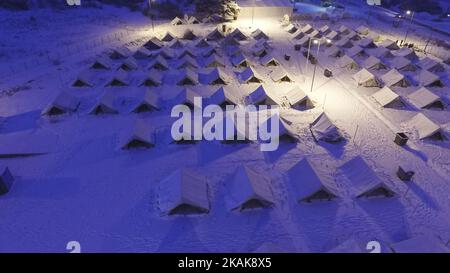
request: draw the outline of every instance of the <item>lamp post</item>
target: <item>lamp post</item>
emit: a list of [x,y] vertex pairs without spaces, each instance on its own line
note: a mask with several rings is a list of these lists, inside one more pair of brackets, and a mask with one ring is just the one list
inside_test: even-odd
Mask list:
[[410,21],[406,31],[405,36],[403,40],[403,43],[401,44],[405,43],[406,45],[406,41],[410,28],[411,27],[414,15],[414,11],[407,10],[406,13],[408,15],[410,15]]
[[154,20],[153,16],[154,16],[152,8],[154,6],[152,5],[154,0],[148,0],[149,3],[150,13],[152,28],[152,32],[154,32]]
[[[313,43],[318,45],[317,49],[316,58],[316,62],[314,66],[312,80],[310,90],[311,93],[313,90],[314,82],[315,78],[316,70],[318,62],[318,59],[321,42],[321,39],[313,39]],[[329,39],[325,39],[326,43],[329,44],[331,43],[331,40]],[[308,55],[309,56],[309,53],[308,51]],[[308,59],[310,58],[308,57]]]
[[254,19],[255,7],[255,3],[256,5],[255,0],[253,0],[252,11],[252,24],[251,22],[253,28],[254,23]]

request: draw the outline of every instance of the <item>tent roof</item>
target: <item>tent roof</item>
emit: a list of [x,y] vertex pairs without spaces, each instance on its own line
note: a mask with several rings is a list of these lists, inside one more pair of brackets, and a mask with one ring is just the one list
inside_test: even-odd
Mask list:
[[364,67],[368,69],[372,68],[378,65],[385,66],[381,61],[381,60],[376,57],[372,56],[370,56],[370,57],[365,60],[364,59],[363,66]]
[[266,54],[265,56],[260,59],[262,65],[264,66],[268,66],[269,64],[269,63],[273,62],[277,65],[281,64],[280,63],[275,57],[270,54]]
[[135,140],[141,141],[150,145],[154,145],[155,144],[154,135],[150,129],[148,123],[148,121],[145,121],[141,119],[137,119],[130,130],[128,130],[123,134],[122,135],[120,141],[120,148],[123,149],[132,141]]
[[419,113],[413,117],[409,122],[410,126],[417,130],[417,131],[419,135],[419,139],[422,139],[433,136],[433,135],[441,130],[440,126],[436,124],[425,116],[424,114],[420,113]]
[[245,69],[239,74],[239,78],[240,78],[242,82],[247,82],[253,77],[254,77],[262,81],[262,77],[260,77],[256,70],[250,67],[248,67]]
[[356,27],[356,32],[363,35],[367,35],[369,32],[370,31],[368,27],[366,26],[361,25],[361,27],[360,25],[357,29]]
[[442,61],[437,61],[428,57],[425,57],[418,62],[418,66],[419,66],[423,69],[431,71],[442,71],[444,68],[442,64]]
[[419,83],[421,85],[426,87],[431,85],[438,81],[440,81],[440,77],[433,73],[426,70],[420,70],[418,74],[415,75],[416,79]]
[[193,40],[197,38],[197,34],[196,36],[193,31],[194,30],[188,29],[186,30],[185,30],[182,36],[182,39],[189,40]]
[[80,103],[79,99],[72,95],[66,92],[60,92],[56,97],[41,113],[46,114],[54,108],[56,107],[57,108],[64,112],[75,112],[78,107]]
[[304,33],[311,32],[315,29],[309,24],[306,25],[301,28],[301,31]]
[[195,84],[199,83],[198,82],[198,74],[192,70],[188,68],[184,68],[182,72],[181,70],[181,80],[178,82],[180,82],[185,79],[189,79]]
[[241,53],[231,57],[231,62],[233,65],[234,66],[239,66],[243,64],[244,63],[250,64],[250,61]]
[[220,31],[216,28],[208,34],[206,38],[209,40],[213,41],[223,39],[224,37],[224,36],[221,31]]
[[168,30],[162,38],[161,41],[169,42],[176,38],[176,36],[169,31]]
[[333,29],[332,31],[328,33],[325,37],[332,40],[338,37],[339,34],[335,31]]
[[308,99],[308,97],[304,91],[297,85],[295,87],[286,93],[286,97],[291,106],[302,102]]
[[357,66],[358,66],[356,62],[350,57],[347,55],[343,55],[340,59],[339,57],[338,63],[340,67],[345,67],[351,64],[353,64]]
[[362,39],[358,42],[359,47],[360,46],[366,48],[366,47],[373,46],[374,44],[373,39],[369,38],[370,37],[366,37]]
[[209,73],[203,74],[206,84],[211,84],[215,81],[219,79],[221,79],[225,84],[229,81],[228,76],[224,71],[224,70],[219,67],[215,67],[217,68],[212,69]]
[[330,120],[327,115],[323,112],[310,124],[310,129],[312,133],[316,140],[331,141],[337,141],[341,139],[342,138],[337,128]]
[[415,52],[411,49],[407,47],[403,47],[397,50],[393,50],[392,52],[394,56],[399,56],[407,58],[411,58],[416,57],[416,56]]
[[149,50],[157,50],[164,46],[162,42],[156,37],[152,37],[151,39],[144,44],[144,48],[145,47]]
[[361,47],[357,45],[354,45],[354,46],[347,50],[347,52],[346,52],[348,56],[353,57],[360,54],[364,53],[364,49]]
[[424,108],[438,101],[441,101],[441,98],[426,88],[422,87],[411,94],[408,97],[412,104],[419,108]]
[[246,98],[248,104],[256,104],[260,103],[264,101],[269,97],[267,91],[262,84],[249,94],[248,95]]
[[353,75],[352,78],[360,85],[367,82],[372,80],[376,80],[376,77],[370,72],[367,69],[363,68],[358,72]]
[[291,80],[289,81],[293,81],[293,79],[289,74],[282,66],[278,66],[275,70],[273,70],[270,74],[271,79],[275,82],[277,82],[281,81],[284,77],[287,77]]
[[106,69],[110,69],[112,67],[112,63],[111,59],[107,56],[106,55],[102,55],[102,56],[97,57],[93,63],[91,67],[92,68],[94,68],[95,65],[98,64],[102,66]]
[[392,69],[385,74],[381,76],[382,81],[388,86],[392,86],[396,84],[405,79],[403,75],[394,68],[395,69]]
[[342,50],[336,46],[334,45],[329,46],[331,47],[326,48],[326,50],[325,51],[328,56],[336,57],[338,55],[342,53]]
[[119,69],[113,74],[112,78],[108,81],[107,86],[111,85],[113,81],[118,81],[125,85],[130,85],[130,79],[129,75],[125,70],[121,69]]
[[390,62],[392,67],[398,70],[401,70],[406,68],[410,66],[414,66],[409,59],[405,58],[406,57],[396,56],[398,57],[394,57]]
[[210,104],[214,104],[218,105],[228,102],[235,104],[235,98],[232,96],[233,90],[231,90],[227,87],[223,86],[218,89],[210,96],[207,99],[207,103]]
[[399,48],[396,43],[396,42],[393,41],[389,39],[386,39],[381,42],[380,46],[388,49],[397,49]]
[[380,105],[384,107],[390,104],[400,98],[400,96],[389,88],[389,87],[386,86],[380,90],[372,95],[372,96]]
[[386,58],[391,57],[393,56],[389,49],[380,45],[376,48],[375,48],[370,51],[371,55],[372,55],[376,57],[381,58],[385,57]]
[[258,29],[254,31],[251,34],[251,36],[255,39],[259,40],[260,39],[265,39],[265,40],[269,39],[268,35],[265,34],[262,30]]
[[174,38],[173,40],[168,43],[168,47],[173,48],[182,48],[184,47],[184,43],[177,38]]
[[395,243],[391,245],[392,250],[397,253],[449,253],[450,251],[437,237],[429,234],[424,235],[420,235],[410,238],[406,240]]
[[237,40],[239,41],[246,40],[249,38],[238,28],[234,29],[228,36],[229,37]]
[[184,24],[183,20],[178,17],[175,17],[171,22],[172,25],[177,25]]

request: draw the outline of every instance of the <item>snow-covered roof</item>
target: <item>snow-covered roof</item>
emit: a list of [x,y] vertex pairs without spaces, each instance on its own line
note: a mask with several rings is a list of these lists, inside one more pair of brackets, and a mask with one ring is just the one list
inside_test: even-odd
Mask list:
[[107,82],[105,86],[129,86],[131,82],[128,72],[122,69],[118,69],[113,75],[111,79]]
[[426,70],[421,70],[413,76],[415,77],[415,78],[419,83],[422,86],[428,87],[433,86],[442,86],[443,84],[441,81],[439,76],[433,73]]
[[343,25],[338,29],[339,32],[343,34],[347,34],[350,33],[350,29]]
[[419,139],[423,139],[434,136],[436,133],[440,133],[441,129],[440,126],[435,123],[429,119],[423,114],[419,113],[413,117],[408,123],[411,127],[418,131]]
[[254,39],[258,40],[262,39],[267,40],[269,39],[269,36],[262,31],[263,30],[258,29],[254,31],[251,34],[251,35]]
[[188,20],[186,20],[187,23],[190,24],[200,24],[200,22],[196,17],[192,16],[188,17]]
[[386,48],[390,50],[394,50],[399,49],[399,48],[396,42],[393,41],[389,39],[386,39],[382,41],[379,46]]
[[427,70],[431,72],[440,72],[444,71],[444,66],[442,65],[442,61],[438,61],[430,58],[429,57],[425,57],[418,62],[418,66],[425,70]]
[[74,87],[93,87],[95,84],[94,78],[94,74],[91,72],[87,70],[86,71],[80,72],[76,78],[72,83],[71,85]]
[[308,34],[307,35],[312,38],[318,38],[322,37],[322,35],[318,30],[314,30]]
[[297,31],[292,34],[292,39],[301,39],[301,38],[305,37],[305,33],[302,32],[301,29],[298,29]]
[[133,57],[128,57],[128,58],[124,60],[120,66],[120,69],[122,69],[126,71],[132,70],[136,70],[138,68],[138,64],[135,58]]
[[229,90],[228,87],[223,86],[218,89],[210,96],[206,99],[206,103],[209,104],[221,105],[228,104],[236,104],[235,99],[232,94],[233,94],[233,90]]
[[180,25],[184,24],[183,20],[178,17],[176,17],[171,21],[171,25]]
[[289,25],[285,27],[286,31],[292,34],[296,32],[298,30],[297,26],[291,23]]
[[171,59],[175,57],[175,53],[173,49],[166,47],[162,48],[158,53],[158,55],[163,57],[164,58],[168,60],[169,59]]
[[287,92],[285,97],[286,97],[291,107],[301,104],[309,99],[305,92],[298,86],[296,85],[295,87]]
[[357,82],[358,86],[371,87],[375,87],[380,86],[380,84],[378,78],[373,74],[366,69],[364,68],[358,72],[353,75],[352,78]]
[[194,40],[198,37],[197,36],[193,31],[194,30],[188,29],[187,30],[186,29],[182,35],[182,39],[189,40]]
[[393,57],[393,56],[389,49],[386,48],[382,46],[378,46],[378,47],[370,51],[370,54],[376,57],[381,58],[389,58]]
[[134,58],[139,59],[144,59],[149,57],[153,54],[148,49],[144,47],[139,47],[133,55]]
[[198,68],[199,66],[196,60],[189,55],[184,55],[179,61],[178,59],[178,63],[176,67],[177,69],[184,68]]
[[375,47],[375,45],[373,41],[374,40],[368,37],[366,37],[364,38],[359,41],[358,40],[358,45],[364,48],[370,48]]
[[227,79],[229,78],[227,74],[222,68],[218,67],[216,67],[211,71],[202,75],[204,80],[204,83],[209,85],[213,85],[220,84],[225,85],[227,84],[229,80]]
[[201,39],[199,40],[195,43],[195,47],[199,48],[203,48],[211,46],[210,45],[205,39]]
[[386,86],[380,90],[372,95],[372,96],[381,106],[385,107],[400,99],[400,96],[389,88],[389,87]]
[[250,67],[248,67],[238,75],[241,82],[242,83],[247,83],[254,82],[259,83],[263,82],[262,78],[257,71]]
[[352,58],[347,55],[344,55],[338,59],[337,63],[339,67],[344,68],[354,69],[359,68],[359,66]]
[[306,33],[304,34],[308,34],[314,31],[314,28],[309,24],[306,25],[301,28],[301,32]]
[[265,56],[260,58],[261,65],[266,66],[276,66],[280,65],[279,61],[272,55],[270,54],[266,54]]
[[162,84],[162,80],[163,78],[161,72],[156,69],[151,69],[144,77],[139,85],[152,86],[158,86]]
[[332,57],[339,57],[343,55],[343,53],[341,49],[334,45],[329,46],[331,47],[326,48],[325,53],[327,56]]
[[397,70],[410,71],[414,71],[416,70],[416,66],[408,59],[400,56],[399,56],[392,58],[390,61],[391,67],[397,69]]
[[225,67],[224,61],[222,57],[221,57],[216,54],[211,54],[205,61],[205,67]]
[[408,98],[413,105],[420,109],[422,108],[426,108],[440,101],[441,105],[443,104],[441,98],[426,88],[422,87],[414,92],[408,96]]
[[348,161],[339,168],[346,177],[350,181],[355,197],[359,198],[362,197],[369,197],[383,195],[389,197],[394,195],[394,191],[381,180],[381,179],[373,170],[361,156],[357,156],[352,159]]
[[132,128],[127,130],[120,136],[119,147],[121,149],[127,150],[131,149],[142,148],[150,148],[154,146],[155,142],[154,135],[149,126],[148,121],[140,120],[142,119],[137,119]]
[[160,105],[159,98],[156,93],[150,90],[145,90],[142,94],[140,99],[131,111],[137,113],[151,111],[160,109]]
[[43,115],[57,115],[66,113],[75,112],[77,109],[80,103],[79,99],[72,95],[66,92],[61,92],[42,112]]
[[89,114],[95,114],[93,115],[102,114],[118,114],[118,110],[116,109],[114,104],[115,98],[115,96],[110,92],[105,92],[97,101],[89,111]]
[[184,47],[184,43],[178,39],[176,38],[174,39],[168,43],[168,47],[171,48],[175,49],[179,49]]
[[333,142],[337,142],[343,139],[338,129],[331,121],[325,113],[323,112],[310,124],[310,128],[311,132],[316,140],[318,141]]
[[266,89],[263,85],[259,85],[256,89],[249,94],[247,95],[245,99],[247,104],[252,104],[257,105],[265,102],[269,97]]
[[242,53],[237,55],[236,55],[231,58],[231,63],[236,67],[246,67],[250,66],[250,62]]
[[160,49],[160,48],[164,46],[162,42],[156,37],[152,37],[151,39],[144,44],[144,47],[151,51]]
[[331,30],[329,26],[327,25],[323,25],[323,26],[319,28],[319,30],[322,34],[326,34],[330,32]]
[[185,57],[185,56],[189,56],[195,58],[197,55],[197,51],[192,50],[194,49],[188,48],[183,48],[183,49],[179,51],[178,56],[179,59]]
[[131,52],[129,48],[124,46],[123,46],[116,48],[111,51],[110,55],[109,55],[111,59],[121,59],[126,58],[131,55]]
[[297,41],[295,41],[295,45],[303,46],[304,47],[308,45],[310,40],[310,37],[309,36],[305,36],[303,37]]
[[304,201],[308,202],[319,199],[331,199],[337,197],[338,193],[336,185],[332,178],[328,175],[326,173],[323,168],[318,168],[312,161],[307,158],[304,158],[293,166],[287,171],[287,175],[292,185],[295,192],[296,199],[301,202]]
[[181,71],[181,75],[180,79],[177,83],[177,85],[194,85],[198,84],[198,74],[189,68],[186,68]]
[[173,41],[171,40],[176,39],[176,36],[169,31],[168,30],[162,38],[161,41],[168,42]]
[[362,66],[367,69],[385,69],[387,68],[385,64],[379,59],[373,56],[371,56],[365,60],[364,61]]
[[227,36],[234,39],[238,41],[248,40],[247,39],[249,38],[238,28],[235,29]]
[[358,55],[363,55],[365,52],[363,48],[357,45],[354,46],[347,50],[346,54],[351,57],[354,57]]
[[411,60],[415,59],[417,56],[413,50],[407,47],[406,47],[399,48],[401,49],[391,51],[394,56],[397,56],[404,57]]
[[356,27],[356,32],[362,35],[368,35],[370,30],[369,29],[367,26],[364,26],[363,25],[359,26],[357,29]]
[[339,33],[337,33],[337,32],[333,30],[334,31],[332,31],[327,34],[326,35],[325,37],[331,40],[334,40],[339,38]]
[[90,68],[95,69],[111,69],[112,67],[112,63],[111,59],[107,56],[106,55],[102,55],[102,56],[97,57],[90,67]]
[[155,68],[153,69],[164,70],[168,70],[169,68],[167,61],[167,60],[160,55],[158,55],[155,59],[151,61],[148,67],[150,69]]
[[419,235],[408,239],[403,241],[398,242],[391,245],[391,249],[396,253],[449,253],[450,251],[444,244],[440,239],[435,236],[428,234],[422,234],[424,235]]
[[349,48],[353,46],[353,44],[350,40],[349,38],[345,37],[335,43],[336,46],[341,47]]
[[228,206],[231,210],[238,210],[240,211],[248,209],[271,206],[275,203],[274,202],[272,191],[270,187],[270,180],[265,176],[261,174],[252,167],[245,165],[241,165],[236,170],[231,181],[227,187],[228,192],[226,197]]
[[399,72],[395,69],[392,69],[385,74],[381,76],[381,80],[383,81],[385,85],[390,87],[394,86],[405,87],[409,85],[404,76],[404,75]]
[[281,66],[278,67],[270,73],[270,75],[271,79],[275,82],[293,82],[293,80],[292,78],[286,70]]
[[224,36],[221,31],[219,31],[216,27],[214,30],[209,33],[206,37],[207,40],[214,41],[220,40],[224,38]]
[[203,177],[196,174],[190,169],[183,168],[176,171],[160,182],[158,196],[158,205],[163,215],[186,214],[192,214],[205,213],[209,212],[210,204],[208,194],[208,184],[206,178]]

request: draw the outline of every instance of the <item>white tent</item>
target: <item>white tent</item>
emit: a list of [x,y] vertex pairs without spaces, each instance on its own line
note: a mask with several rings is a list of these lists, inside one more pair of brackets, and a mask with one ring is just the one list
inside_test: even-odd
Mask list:
[[14,178],[10,171],[8,167],[3,165],[0,165],[0,196],[5,194],[9,192],[14,183]]
[[144,47],[139,47],[133,55],[134,58],[139,59],[144,59],[148,58],[153,54],[148,49]]
[[189,55],[186,55],[179,60],[178,59],[178,64],[176,67],[177,69],[186,68],[197,69],[199,66],[196,60]]
[[239,28],[237,28],[231,32],[228,36],[229,37],[234,39],[238,41],[240,41],[247,40],[248,38],[245,34],[241,32]]
[[196,17],[192,16],[191,16],[187,18],[189,19],[185,21],[188,23],[186,24],[200,24],[200,22]]
[[105,86],[109,87],[116,86],[129,86],[131,82],[130,78],[127,72],[122,69],[120,69],[116,71],[111,79],[107,82]]
[[437,61],[428,57],[425,57],[418,62],[418,66],[425,70],[427,70],[431,72],[443,72],[445,69],[443,65],[442,66],[442,61]]
[[252,167],[244,165],[237,168],[229,185],[227,185],[228,193],[226,197],[228,206],[232,210],[237,210],[241,211],[249,209],[268,207],[273,206],[274,202],[272,191],[270,187],[270,181],[267,177],[262,175]]
[[[250,112],[245,112],[245,118],[237,120],[235,111],[226,111],[224,117],[223,124],[227,124],[228,120],[234,120],[233,130],[229,130],[228,127],[225,133],[225,139],[220,143],[227,144],[235,144],[237,143],[246,144],[254,140],[253,137],[251,137],[249,129],[251,125],[249,118]],[[257,126],[257,124],[253,124],[253,126]]]
[[95,85],[94,76],[90,71],[84,71],[80,73],[79,74],[75,80],[73,81],[71,85],[74,87],[92,87]]
[[345,55],[338,59],[337,64],[340,68],[354,69],[358,69],[359,67],[359,66],[352,58],[347,55]]
[[238,47],[240,46],[240,42],[232,37],[228,36],[227,35],[220,43],[220,45],[225,48],[234,47]]
[[282,119],[277,119],[278,123],[278,129],[276,133],[275,130],[272,126],[271,121],[276,118],[270,115],[268,115],[264,117],[258,117],[258,124],[259,128],[267,128],[265,129],[273,133],[271,134],[277,133],[277,135],[276,136],[272,135],[272,137],[277,137],[280,142],[297,142],[298,140],[298,136],[296,130],[295,132],[295,128],[288,124],[287,123],[287,122]]
[[224,36],[216,27],[214,30],[209,33],[206,37],[207,40],[211,41],[215,41],[220,40],[224,38]]
[[79,99],[72,95],[66,92],[62,92],[42,111],[42,115],[54,116],[63,114],[75,112],[77,110],[80,103]]
[[181,18],[176,17],[171,21],[171,25],[180,25],[184,24],[183,20],[179,19]]
[[204,48],[212,46],[204,39],[201,39],[195,43],[195,47],[200,48]]
[[194,85],[198,84],[198,74],[192,70],[188,68],[186,68],[181,72],[181,76],[177,83],[177,85]]
[[210,85],[226,85],[228,82],[228,76],[224,71],[222,68],[214,68],[214,69],[209,72],[210,73],[203,74],[204,83]]
[[337,188],[332,178],[328,175],[325,172],[322,168],[318,168],[311,160],[304,158],[293,166],[287,171],[287,175],[293,187],[296,198],[299,202],[310,202],[318,200],[331,200],[337,197]]
[[312,33],[314,30],[314,28],[309,24],[306,25],[301,28],[301,31],[306,34]]
[[278,83],[285,82],[293,82],[293,80],[292,78],[286,70],[281,66],[280,66],[274,70],[270,73],[270,76],[273,81]]
[[384,39],[386,40],[383,40],[379,46],[386,48],[390,50],[395,50],[399,49],[399,48],[396,42],[393,41],[389,39]]
[[391,68],[394,68],[398,70],[405,71],[416,71],[417,69],[417,68],[410,60],[403,57],[397,56],[399,57],[395,57],[390,61],[391,65]]
[[205,61],[205,67],[210,68],[216,67],[220,67],[224,68],[225,66],[223,58],[215,54],[211,54]]
[[204,57],[208,57],[214,54],[221,56],[222,55],[219,50],[213,47],[209,47],[209,48],[204,49],[201,54]]
[[170,48],[165,47],[159,51],[158,54],[160,56],[166,59],[167,60],[173,59],[175,56],[174,50]]
[[262,40],[267,40],[269,39],[268,35],[263,32],[262,30],[258,29],[254,31],[251,34],[252,37],[257,40],[264,39]]
[[197,35],[195,34],[194,33],[191,29],[187,29],[187,31],[186,29],[182,35],[182,39],[187,40],[193,40],[197,39]]
[[313,103],[312,102],[306,94],[299,86],[295,86],[294,88],[287,92],[285,96],[290,107],[292,108],[301,110],[314,107]]
[[152,60],[148,67],[148,69],[166,70],[170,69],[169,68],[168,64],[166,59],[159,55],[153,60]]
[[443,87],[444,85],[439,76],[433,73],[426,70],[420,70],[416,75],[415,73],[415,78],[417,81],[421,86],[430,87]]
[[360,26],[357,28],[356,27],[356,32],[362,35],[368,35],[370,30],[369,29],[368,27],[362,25]]
[[108,92],[107,92],[102,95],[90,110],[89,113],[90,114],[96,115],[101,114],[117,114],[119,113],[117,109],[115,108],[114,104],[115,98],[112,93]]
[[343,138],[339,132],[338,128],[333,124],[325,113],[322,113],[315,119],[313,123],[310,124],[310,129],[313,136],[316,141],[323,141],[333,143],[341,141]]
[[392,69],[385,74],[381,76],[381,80],[383,81],[386,86],[391,87],[395,86],[398,87],[405,87],[409,86],[409,84],[407,80],[405,79],[404,75],[400,73],[395,69]]
[[287,26],[285,28],[287,32],[292,34],[296,32],[298,29],[296,26],[297,25],[295,25],[291,23],[292,24],[290,24]]
[[184,47],[184,43],[177,38],[173,39],[173,40],[169,42],[167,46],[170,48],[175,49],[180,49]]
[[303,37],[297,41],[295,43],[295,47],[307,47],[309,44],[310,38],[309,36],[305,36]]
[[403,104],[399,95],[390,89],[390,88],[386,86],[371,96],[383,107],[387,107],[394,106],[398,104]]
[[444,136],[439,125],[436,124],[425,116],[424,114],[420,113],[419,113],[415,116],[408,122],[409,126],[416,130],[420,139],[430,138],[435,139],[442,139],[445,137]]
[[305,32],[304,34],[300,29],[298,30],[294,33],[293,32],[292,37],[293,39],[297,39],[297,40],[302,38],[306,36]]
[[346,54],[351,57],[361,56],[365,56],[366,54],[364,50],[364,49],[357,45],[355,45],[346,51]]
[[162,83],[162,75],[159,71],[155,69],[151,69],[147,75],[146,73],[146,75],[139,85],[142,86],[160,86]]
[[364,48],[375,48],[376,46],[373,41],[373,39],[367,37],[362,39],[358,42],[358,45]]
[[257,57],[263,57],[269,54],[269,49],[266,47],[262,45],[261,45],[254,47],[252,50],[253,55]]
[[420,235],[410,238],[406,240],[395,243],[391,245],[391,249],[396,253],[449,253],[450,251],[439,238],[430,234],[423,234],[425,235]]
[[407,47],[403,47],[397,50],[393,50],[392,52],[394,56],[398,56],[403,57],[408,59],[413,60],[417,58],[417,56],[413,50]]
[[250,67],[247,67],[245,70],[240,73],[239,74],[238,76],[241,83],[262,83],[263,81],[261,75],[260,77],[258,72],[257,74],[257,71]]
[[325,53],[326,55],[330,57],[336,57],[334,58],[341,57],[344,55],[344,54],[342,50],[336,46],[334,45],[329,46],[331,47],[326,48]]
[[155,143],[154,135],[148,125],[148,122],[143,120],[138,119],[134,124],[132,128],[127,130],[121,135],[119,147],[124,150],[141,149],[145,148],[146,149],[154,147]]
[[196,58],[197,54],[197,52],[195,52],[189,48],[183,48],[179,53],[177,57],[179,58],[177,59],[180,59],[186,56],[193,57],[191,58]]
[[121,64],[119,68],[122,69],[126,71],[136,70],[138,68],[138,64],[136,59],[133,57],[128,57],[128,58],[124,60],[122,64]]
[[217,90],[210,96],[206,99],[206,104],[210,105],[211,104],[220,105],[218,106],[224,107],[227,105],[235,105],[235,98],[233,98],[232,93],[228,88],[224,87],[221,87]]
[[269,66],[276,66],[280,65],[279,61],[274,57],[270,54],[268,54],[266,55],[260,59],[261,65],[264,66],[268,67]]
[[336,46],[343,48],[350,48],[354,45],[353,44],[346,36],[345,38],[343,38],[335,43]]
[[351,32],[345,36],[346,38],[351,40],[353,41],[357,41],[361,40],[361,38],[356,32],[352,30],[353,31],[349,31]]
[[354,191],[354,196],[358,198],[367,197],[367,198],[374,197],[391,197],[395,195],[395,192],[387,185],[380,178],[367,163],[361,156],[357,156],[344,164],[339,168],[343,174],[344,174],[351,184]]
[[143,92],[141,99],[133,108],[131,112],[137,113],[153,111],[154,110],[159,110],[160,108],[159,98],[156,94],[156,93],[149,90]]
[[158,196],[158,205],[163,215],[183,215],[209,213],[210,208],[210,203],[208,195],[208,184],[206,178],[196,174],[192,170],[184,168],[176,171],[160,182]]
[[373,70],[387,69],[387,66],[379,59],[373,56],[371,56],[365,60],[364,61],[362,66],[367,69],[375,69]]
[[154,37],[151,38],[151,39],[144,44],[144,47],[151,51],[156,50],[157,50],[163,47],[164,45],[158,38]]
[[112,68],[112,62],[109,58],[109,57],[104,55],[104,56],[97,57],[93,63],[90,67],[92,69],[99,69],[108,70]]
[[389,49],[386,48],[382,46],[378,46],[378,47],[372,50],[371,50],[370,54],[378,58],[390,58],[394,57]]
[[441,98],[426,88],[422,87],[408,96],[408,98],[413,105],[420,109],[425,108],[439,108],[443,109],[444,108],[444,104]]
[[167,31],[161,40],[161,41],[168,42],[173,41],[171,40],[176,39],[176,36],[169,31]]
[[112,50],[109,56],[110,58],[115,60],[118,59],[123,59],[128,57],[132,54],[131,53],[130,49],[124,46],[121,47],[117,48],[116,48]]
[[352,77],[357,83],[358,86],[371,87],[379,87],[380,85],[378,78],[366,69],[364,68],[359,71],[360,72],[355,73]]
[[333,30],[334,31],[329,32],[325,37],[328,39],[333,40],[339,40],[340,38],[339,32],[338,34],[337,32]]
[[260,105],[263,104],[273,104],[271,103],[267,103],[273,101],[268,94],[267,90],[266,89],[263,85],[259,85],[257,88],[245,97],[246,104]]
[[250,62],[242,53],[237,55],[231,58],[231,62],[233,65],[234,66],[239,68],[244,67],[248,67],[250,66]]
[[338,29],[339,33],[344,34],[348,34],[350,33],[350,29],[349,29],[345,26],[343,25]]
[[321,38],[322,36],[322,34],[317,30],[313,30],[311,33],[307,34],[310,38]]
[[320,32],[324,35],[325,35],[331,32],[331,30],[329,26],[327,25],[325,25],[320,28],[319,29]]

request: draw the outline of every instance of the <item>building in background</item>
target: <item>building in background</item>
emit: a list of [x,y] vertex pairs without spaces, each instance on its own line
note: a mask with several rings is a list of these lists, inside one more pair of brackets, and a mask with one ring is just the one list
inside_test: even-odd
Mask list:
[[273,17],[274,18],[283,18],[284,15],[292,16],[293,10],[293,4],[288,0],[238,0],[236,1],[240,8],[239,18],[261,18]]

